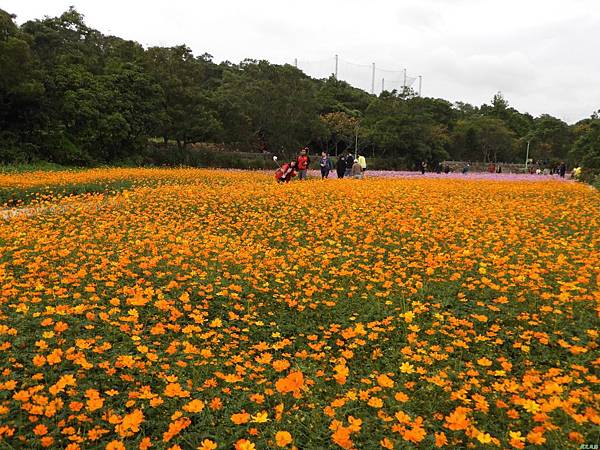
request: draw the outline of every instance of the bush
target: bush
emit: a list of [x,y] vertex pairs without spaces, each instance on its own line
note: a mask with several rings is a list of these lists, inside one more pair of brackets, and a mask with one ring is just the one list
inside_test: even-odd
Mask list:
[[184,165],[194,167],[226,168],[241,169],[266,169],[273,168],[270,154],[249,153],[228,151],[213,149],[206,147],[196,147],[181,149],[173,145],[166,145],[150,144],[147,148],[142,157],[137,162],[141,165],[176,166]]
[[599,169],[582,168],[582,169],[581,173],[579,177],[579,181],[580,181],[594,185],[595,184],[597,184],[600,177],[600,169]]
[[[372,158],[366,157],[367,167],[368,170],[408,170],[408,166],[404,158],[385,159],[381,158]],[[320,156],[311,156],[311,167],[315,169],[319,169],[319,160]],[[334,168],[337,161],[338,157],[332,157]]]

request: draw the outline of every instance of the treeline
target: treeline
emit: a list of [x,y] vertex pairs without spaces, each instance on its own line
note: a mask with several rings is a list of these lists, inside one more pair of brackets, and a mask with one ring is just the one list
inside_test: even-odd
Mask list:
[[549,114],[536,117],[513,109],[499,93],[490,102],[479,107],[464,103],[453,104],[443,99],[417,97],[412,90],[385,92],[376,97],[333,78],[316,81],[291,65],[275,65],[264,61],[246,60],[238,64],[226,62],[215,64],[207,53],[196,57],[187,46],[145,48],[140,43],[106,35],[88,27],[74,8],[58,17],[32,21],[17,26],[12,15],[0,9],[0,163],[43,161],[79,165],[141,161],[151,142],[175,143],[181,152],[194,143],[217,143],[226,148],[244,151],[265,151],[288,156],[304,145],[335,154],[354,147],[357,134],[359,148],[369,156],[399,160],[409,167],[421,161],[462,160],[493,162],[524,162],[527,141],[531,142],[530,157],[551,164],[563,161],[600,170],[600,120],[598,113],[571,126]]

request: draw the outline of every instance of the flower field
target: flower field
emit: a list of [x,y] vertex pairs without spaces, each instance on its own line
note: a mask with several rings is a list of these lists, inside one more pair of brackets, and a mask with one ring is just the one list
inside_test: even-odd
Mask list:
[[55,172],[38,177],[11,175],[0,176],[0,189],[24,189],[91,181],[132,180],[130,187],[106,199],[98,194],[59,200],[46,193],[38,204],[71,204],[60,213],[53,209],[0,221],[0,448],[135,449],[325,449],[500,448],[565,449],[600,443],[598,328],[600,309],[600,194],[574,182],[413,178],[311,181],[276,185],[271,174],[183,169],[104,169],[87,172]]

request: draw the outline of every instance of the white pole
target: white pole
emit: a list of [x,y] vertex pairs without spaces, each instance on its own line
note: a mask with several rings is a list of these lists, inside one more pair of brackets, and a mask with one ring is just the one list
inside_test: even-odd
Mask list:
[[419,97],[421,97],[422,85],[422,77],[423,76],[419,75]]
[[382,78],[382,93],[385,89],[385,80],[386,79]]
[[406,87],[407,77],[407,70],[405,69],[403,69],[404,77],[403,85],[403,89],[404,91]]
[[375,92],[375,63],[372,63],[372,86],[371,93],[374,94]]
[[294,64],[297,69],[298,66],[298,61],[296,57],[294,60]]
[[335,58],[335,78],[337,81],[338,77],[338,56],[336,53]]
[[528,158],[530,146],[530,140],[528,140],[527,143],[527,150],[526,154],[525,169],[527,170],[528,165],[528,161],[529,157]]
[[355,158],[353,159],[357,159],[358,141],[358,135],[359,123],[357,122],[356,128],[355,145]]

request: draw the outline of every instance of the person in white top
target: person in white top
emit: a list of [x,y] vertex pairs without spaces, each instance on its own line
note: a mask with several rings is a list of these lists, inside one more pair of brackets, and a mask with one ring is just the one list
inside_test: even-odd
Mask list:
[[367,166],[365,157],[361,154],[358,157],[358,163],[360,164],[363,174],[366,170]]

